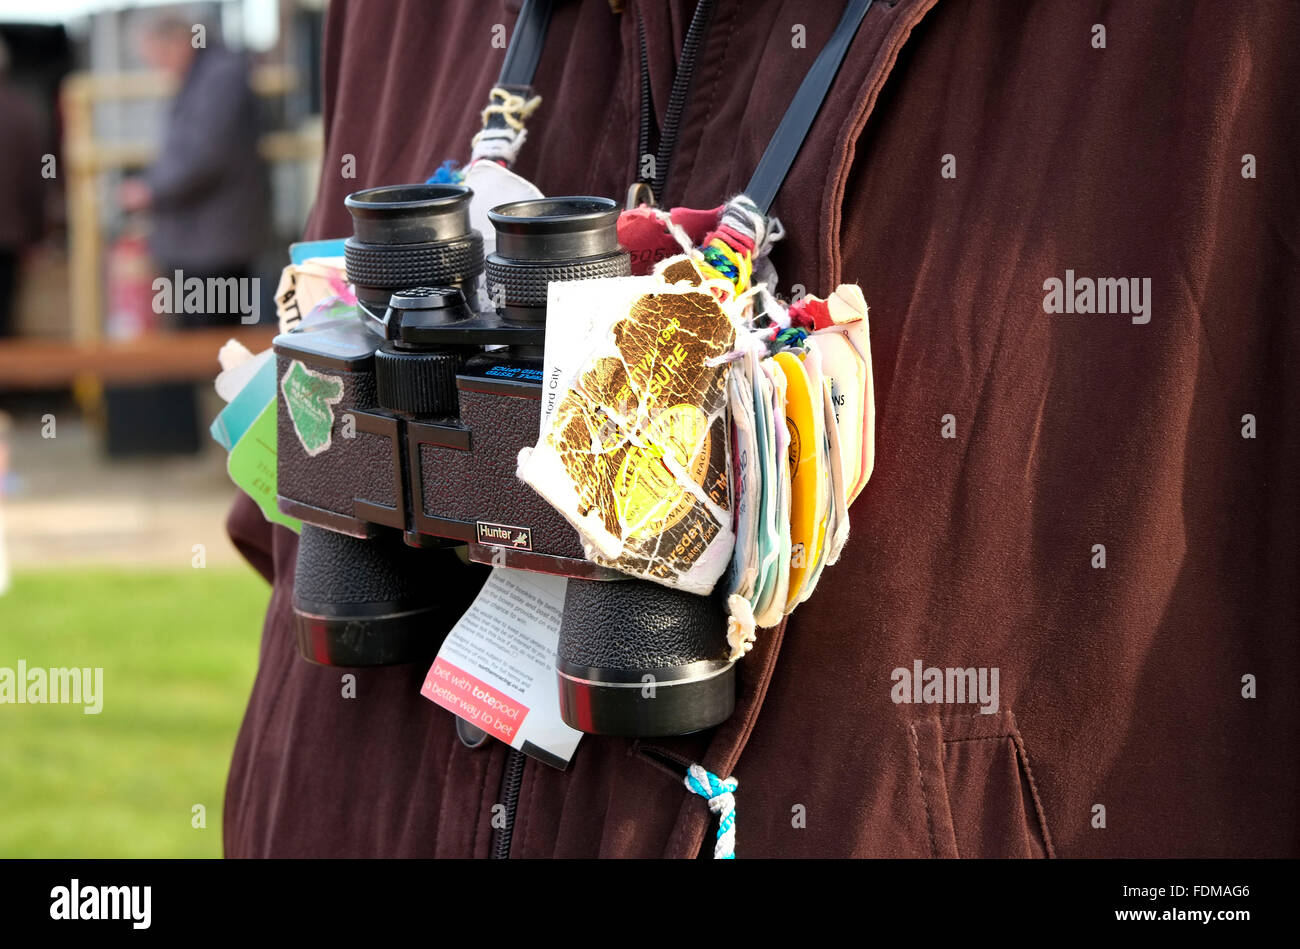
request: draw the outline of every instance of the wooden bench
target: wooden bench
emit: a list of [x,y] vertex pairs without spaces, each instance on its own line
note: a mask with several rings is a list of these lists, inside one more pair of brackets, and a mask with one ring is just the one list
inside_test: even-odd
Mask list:
[[132,340],[77,343],[64,340],[36,339],[0,340],[0,390],[39,390],[71,387],[77,380],[89,377],[107,383],[145,383],[171,381],[211,381],[220,370],[217,353],[228,339],[237,339],[255,353],[268,348],[276,332],[273,328],[239,327],[228,329],[205,329],[186,332],[151,333]]

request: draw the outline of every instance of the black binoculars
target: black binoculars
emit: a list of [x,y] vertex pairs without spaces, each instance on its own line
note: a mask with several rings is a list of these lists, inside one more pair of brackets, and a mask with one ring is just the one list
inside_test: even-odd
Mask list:
[[[467,583],[465,561],[569,577],[556,659],[561,712],[567,724],[589,733],[634,736],[682,735],[718,724],[734,711],[735,681],[721,602],[632,578],[586,560],[579,536],[569,523],[515,474],[519,450],[537,444],[540,424],[548,283],[630,274],[629,258],[617,242],[618,205],[603,197],[572,197],[519,201],[491,210],[497,249],[484,260],[482,235],[469,227],[469,188],[425,183],[357,191],[345,199],[355,230],[344,246],[348,280],[355,286],[360,316],[329,320],[276,337],[279,508],[302,521],[293,605],[299,651],[310,661],[339,667],[428,662],[478,591],[486,570]],[[479,305],[483,273],[490,307]]]

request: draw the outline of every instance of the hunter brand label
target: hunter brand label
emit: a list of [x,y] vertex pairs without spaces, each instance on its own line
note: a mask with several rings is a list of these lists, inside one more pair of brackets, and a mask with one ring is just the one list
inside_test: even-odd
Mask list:
[[331,448],[334,419],[333,406],[343,398],[344,383],[339,377],[313,371],[299,361],[293,360],[281,380],[281,388],[290,419],[299,440],[307,454],[313,457]]
[[527,528],[479,521],[477,525],[477,535],[478,543],[487,546],[500,546],[532,551],[531,530]]

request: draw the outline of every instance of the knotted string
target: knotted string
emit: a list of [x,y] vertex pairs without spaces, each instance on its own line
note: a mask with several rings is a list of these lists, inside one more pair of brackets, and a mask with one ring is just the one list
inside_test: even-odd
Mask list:
[[[472,161],[487,158],[511,166],[526,138],[525,120],[535,111],[542,101],[540,95],[526,99],[499,86],[491,89],[489,105],[482,112],[483,129],[472,138]],[[492,128],[494,116],[499,118],[505,125]]]
[[714,852],[714,859],[735,859],[736,818],[734,792],[738,789],[738,781],[733,777],[721,779],[697,764],[690,764],[684,783],[691,792],[707,799],[709,810],[720,816]]

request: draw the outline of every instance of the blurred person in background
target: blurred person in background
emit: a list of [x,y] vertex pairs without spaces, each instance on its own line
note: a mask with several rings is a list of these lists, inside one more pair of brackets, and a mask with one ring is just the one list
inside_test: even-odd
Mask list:
[[[240,280],[240,285],[254,277],[254,262],[268,231],[269,188],[257,150],[259,127],[257,102],[249,84],[247,59],[211,40],[205,27],[169,13],[146,18],[138,37],[140,54],[147,64],[173,78],[177,84],[156,161],[142,177],[124,180],[118,198],[125,212],[147,212],[150,220],[149,246],[160,275],[171,285],[175,282]],[[107,392],[110,454],[194,453],[204,441],[194,385],[167,383]],[[174,328],[238,327],[244,314],[228,296],[220,311],[185,312],[164,317]],[[246,291],[235,299],[257,296]]]
[[[150,247],[163,275],[171,278],[178,269],[188,278],[250,278],[267,231],[268,190],[257,150],[258,124],[257,102],[248,82],[248,65],[244,56],[207,41],[206,32],[178,17],[166,14],[147,21],[139,37],[142,59],[177,80],[179,89],[171,104],[159,157],[143,177],[128,179],[121,186],[120,201],[125,211],[149,211],[152,220]],[[232,313],[184,314],[183,325],[238,325],[240,314]]]
[[9,80],[9,49],[0,38],[0,339],[14,334],[13,315],[19,280],[22,251],[43,237],[44,219],[42,176],[42,123],[39,111]]

